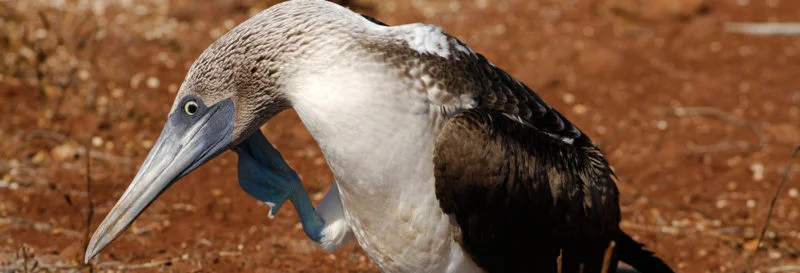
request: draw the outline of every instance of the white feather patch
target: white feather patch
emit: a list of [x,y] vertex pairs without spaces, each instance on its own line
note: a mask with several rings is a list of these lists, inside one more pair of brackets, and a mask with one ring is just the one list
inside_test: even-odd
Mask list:
[[434,54],[444,58],[449,58],[451,54],[451,45],[452,45],[450,37],[444,33],[440,27],[426,24],[417,23],[415,24],[410,24],[395,27],[403,32],[402,38],[408,43],[409,47],[419,52],[427,54]]
[[335,181],[326,195],[319,204],[316,209],[325,222],[321,238],[319,243],[325,251],[332,252],[351,240],[353,237],[350,227],[346,219],[341,200],[339,194],[338,185]]

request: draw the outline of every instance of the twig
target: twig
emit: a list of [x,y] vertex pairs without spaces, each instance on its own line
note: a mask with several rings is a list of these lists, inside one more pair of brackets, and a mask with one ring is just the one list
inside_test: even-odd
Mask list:
[[730,142],[721,142],[709,145],[700,145],[690,142],[687,145],[688,149],[697,154],[702,154],[721,151],[737,149],[744,150],[748,150],[752,149],[752,145],[746,141],[734,141]]
[[620,227],[622,227],[626,229],[630,229],[650,232],[667,233],[665,234],[677,235],[681,233],[681,230],[677,228],[668,226],[652,226],[630,223],[624,221],[620,223]]
[[[91,171],[91,156],[86,158],[86,190],[88,202],[88,213],[86,217],[86,224],[84,238],[84,245],[83,249],[87,249],[90,241],[91,232],[91,224],[95,209],[95,204],[92,197],[91,184],[92,186]],[[91,155],[90,142],[91,144],[91,136],[84,146],[86,151]],[[94,272],[94,266],[89,265],[89,272],[92,273]]]
[[[48,58],[48,56],[42,48],[39,42],[35,42],[35,49],[36,53],[34,62],[36,71],[37,87],[41,96],[40,101],[43,105],[47,98],[47,93],[45,89],[45,74],[43,70],[44,63]],[[39,11],[37,14],[42,22],[42,24],[45,30],[49,30],[50,23],[46,15],[43,11]]]
[[741,22],[729,23],[731,22],[725,24],[725,31],[727,32],[761,36],[780,35],[796,36],[800,35],[800,23],[792,22],[794,23],[763,23]]
[[33,130],[29,131],[20,133],[24,136],[28,138],[46,138],[58,141],[63,141],[67,139],[68,138],[64,135],[60,133],[44,130]]
[[[708,107],[679,107],[671,109],[670,115],[671,114],[677,117],[696,116],[709,116],[724,121],[733,125],[749,129],[755,134],[758,140],[758,144],[755,148],[759,150],[766,146],[768,139],[767,135],[762,127],[755,123],[734,116],[719,109]],[[753,147],[749,143],[742,141],[738,141],[736,142],[726,142],[704,146],[689,144],[689,149],[696,153],[703,153],[713,151],[717,151],[736,148],[747,149],[752,149]]]
[[166,265],[172,265],[172,259],[166,259],[168,260],[153,261],[145,263],[128,265],[117,262],[110,261],[101,263],[96,266],[97,268],[108,269],[112,268],[119,270],[130,270],[139,269],[152,268],[161,266]]
[[713,230],[711,231],[707,231],[699,230],[694,228],[680,229],[675,227],[665,226],[652,226],[629,223],[630,222],[621,222],[620,226],[626,229],[639,230],[649,232],[656,232],[668,234],[672,235],[685,234],[685,230],[689,230],[694,233],[716,238],[722,241],[735,246],[740,246],[745,243],[739,239],[729,236],[725,235],[718,231]]
[[800,272],[800,265],[781,265],[783,266],[779,266],[771,268],[767,271],[770,273],[787,272]]
[[[139,264],[124,264],[120,262],[114,261],[103,262],[96,265],[95,267],[99,269],[131,270],[153,268],[173,264],[171,259],[166,260],[155,261]],[[42,264],[35,260],[36,265],[35,269],[48,270],[58,270],[79,269],[83,267],[83,265],[66,264],[62,263],[50,264]],[[0,272],[14,272],[26,269],[26,265],[22,265],[22,269],[20,266],[0,266]]]
[[773,197],[770,204],[767,215],[758,240],[756,246],[756,248],[753,254],[749,259],[747,268],[745,272],[750,272],[752,268],[755,258],[759,252],[761,243],[762,243],[770,222],[776,202],[780,194],[781,190],[784,185],[793,164],[792,164],[797,155],[800,150],[800,144],[794,150],[790,158],[787,163],[787,165]]
[[48,224],[34,221],[22,218],[10,217],[0,217],[0,225],[6,225],[18,227],[23,228],[31,228],[37,231],[44,232],[52,234],[61,234],[72,237],[82,237],[82,234],[80,232],[72,230],[60,228],[55,228]]
[[29,261],[33,258],[32,254],[28,253],[28,249],[27,247],[23,245],[19,251],[18,249],[18,259],[22,259],[22,272],[27,273],[35,272],[36,270],[39,266],[39,261],[35,259],[34,259],[33,263],[29,269],[29,265],[30,263]]

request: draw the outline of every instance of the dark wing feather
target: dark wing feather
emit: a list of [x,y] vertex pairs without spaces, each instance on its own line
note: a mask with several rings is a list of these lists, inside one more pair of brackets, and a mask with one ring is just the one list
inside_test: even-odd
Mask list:
[[621,231],[616,238],[616,247],[619,259],[624,262],[632,266],[640,272],[649,273],[673,273],[674,271],[661,259],[655,256],[653,252],[644,249],[644,245],[636,241],[627,234]]
[[541,130],[521,123],[496,109],[470,109],[454,116],[446,122],[436,141],[434,155],[436,195],[444,212],[453,216],[460,233],[455,238],[479,266],[490,272],[556,272],[556,260],[562,250],[562,272],[578,272],[581,263],[585,272],[600,272],[605,249],[617,233],[620,216],[618,193],[611,170],[600,152],[592,144],[572,145],[552,137]]
[[523,83],[515,79],[503,70],[493,65],[482,55],[477,53],[473,56],[465,56],[465,64],[477,79],[473,87],[477,90],[476,95],[479,106],[495,109],[514,117],[550,136],[562,139],[569,139],[579,145],[591,145],[591,140],[561,114],[546,103],[534,92]]

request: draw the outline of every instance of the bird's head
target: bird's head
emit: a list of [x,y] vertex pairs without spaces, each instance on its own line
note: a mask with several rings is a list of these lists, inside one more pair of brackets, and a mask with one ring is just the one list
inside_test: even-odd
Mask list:
[[221,37],[202,53],[191,67],[177,94],[160,135],[141,166],[132,182],[95,232],[87,248],[85,258],[87,262],[115,239],[168,187],[206,162],[227,150],[233,148],[255,132],[271,117],[290,106],[287,99],[283,97],[286,76],[294,71],[288,58],[293,58],[301,48],[298,44],[308,44],[301,40],[289,40],[293,30],[290,26],[297,23],[297,19],[287,20],[298,15],[294,12],[272,8],[248,20]]

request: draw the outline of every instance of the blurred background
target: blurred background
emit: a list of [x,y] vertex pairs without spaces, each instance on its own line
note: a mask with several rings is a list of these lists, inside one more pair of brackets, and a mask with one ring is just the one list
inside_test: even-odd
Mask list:
[[[756,254],[758,237],[775,190],[794,146],[800,143],[800,37],[788,35],[770,35],[732,22],[800,22],[800,2],[785,0],[527,0],[493,1],[356,0],[339,2],[392,25],[416,22],[437,24],[537,91],[542,97],[590,135],[606,153],[620,179],[623,227],[680,272],[742,272],[755,255],[754,267],[761,272],[800,272],[800,225],[799,168],[792,172],[779,198],[761,250]],[[277,2],[249,0],[207,1],[171,0],[0,0],[0,272],[90,271],[81,264],[86,239],[124,191],[160,131],[179,86],[190,64],[211,42],[247,18]],[[378,272],[355,244],[328,255],[306,238],[290,204],[273,219],[267,219],[268,208],[245,194],[237,184],[235,154],[228,152],[181,180],[163,194],[126,233],[103,252],[93,269],[104,271],[173,272]],[[317,146],[292,110],[272,119],[262,130],[300,175],[315,202],[319,202],[333,179]]]

